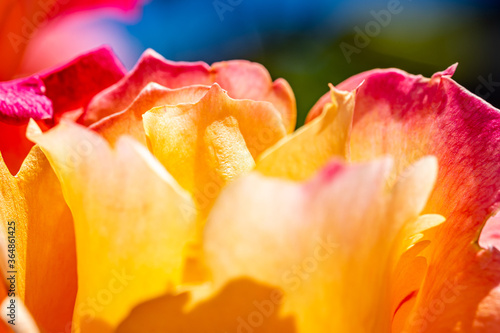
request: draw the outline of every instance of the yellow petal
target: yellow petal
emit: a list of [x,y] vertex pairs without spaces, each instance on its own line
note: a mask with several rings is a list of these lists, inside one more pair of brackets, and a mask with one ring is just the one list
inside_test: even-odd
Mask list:
[[193,206],[189,197],[143,146],[126,137],[118,140],[113,151],[103,138],[91,131],[78,125],[65,122],[45,134],[33,138],[45,152],[62,185],[64,196],[74,216],[77,250],[78,290],[74,318],[76,329],[85,332],[112,332],[117,325],[137,303],[163,293],[181,280],[184,247],[191,239],[194,225]]
[[355,92],[346,92],[340,91],[331,86],[331,102],[326,105],[322,114],[267,151],[258,159],[256,169],[266,176],[286,178],[293,180],[304,180],[309,178],[329,161],[333,157],[346,158],[348,153],[350,129],[351,130],[354,105]]
[[69,326],[73,312],[77,286],[76,259],[76,251],[73,220],[70,210],[64,200],[60,184],[47,159],[39,147],[35,146],[25,160],[17,177],[28,211],[28,232],[26,278],[26,292],[25,303],[39,325],[43,330],[52,331],[66,330]]
[[[5,258],[2,257],[2,266],[7,270],[11,270],[16,271],[16,282],[17,296],[24,300],[25,292],[26,264],[26,251],[28,234],[27,229],[27,209],[26,204],[18,183],[14,176],[11,175],[9,170],[2,159],[0,159],[0,217],[2,225],[2,234],[7,238],[9,234],[14,237],[15,243],[15,247],[12,254],[14,262],[8,262],[14,266],[8,266],[5,260],[9,260],[7,252]],[[5,251],[4,247],[0,251]]]
[[220,191],[227,183],[243,173],[252,169],[255,164],[254,160],[266,149],[285,136],[286,132],[280,115],[270,103],[245,100],[233,100],[215,83],[206,95],[197,103],[156,108],[144,114],[144,124],[149,146],[152,152],[179,183],[184,188],[194,195],[197,204],[203,215],[209,210]]
[[[390,332],[392,296],[396,294],[391,288],[395,259],[392,250],[397,243],[401,227],[417,218],[431,191],[437,173],[435,159],[429,158],[422,161],[403,179],[399,179],[393,187],[387,184],[392,165],[391,160],[382,160],[362,165],[347,166],[333,161],[313,179],[303,184],[268,178],[255,174],[244,176],[224,190],[208,218],[205,236],[207,260],[217,286],[222,286],[235,277],[247,276],[285,290],[284,314],[295,315],[298,332]],[[419,192],[411,190],[420,181]]]
[[90,128],[97,132],[113,145],[114,145],[120,136],[125,135],[131,136],[138,141],[146,146],[146,138],[142,119],[142,115],[154,107],[166,105],[176,105],[182,103],[194,103],[200,100],[206,94],[210,87],[208,86],[195,85],[176,89],[170,89],[153,82],[148,84],[125,110],[110,115],[91,125]]
[[[76,274],[76,261],[74,231],[71,213],[64,200],[58,180],[46,158],[39,148],[35,146],[24,161],[18,174],[14,178],[9,172],[0,158],[0,182],[1,186],[0,215],[5,232],[11,231],[15,238],[14,269],[9,269],[17,272],[16,277],[17,283],[16,296],[23,300],[42,330],[54,332],[63,331],[70,327],[77,287]],[[34,130],[31,123],[29,129]]]

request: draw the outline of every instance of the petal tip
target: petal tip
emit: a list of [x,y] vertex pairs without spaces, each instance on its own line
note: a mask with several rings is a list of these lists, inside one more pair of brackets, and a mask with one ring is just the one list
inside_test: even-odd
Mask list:
[[432,78],[432,79],[439,78],[444,76],[451,77],[453,76],[458,66],[458,62],[456,62],[443,71],[438,72],[433,75]]

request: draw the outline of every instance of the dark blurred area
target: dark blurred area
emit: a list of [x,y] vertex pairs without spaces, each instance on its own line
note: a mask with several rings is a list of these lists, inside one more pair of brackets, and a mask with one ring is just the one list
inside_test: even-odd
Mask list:
[[[357,73],[374,68],[398,67],[411,73],[429,76],[458,61],[459,65],[454,77],[456,81],[494,105],[500,108],[500,1],[475,1],[376,0],[369,1],[281,0],[153,0],[144,6],[142,19],[134,24],[125,24],[125,28],[134,40],[138,55],[144,48],[153,48],[168,59],[189,61],[203,60],[209,63],[222,60],[241,58],[259,62],[266,66],[273,78],[282,77],[288,81],[296,94],[300,126],[308,111],[318,98],[328,90],[327,83],[336,84]],[[129,62],[125,61],[127,66],[134,66]]]

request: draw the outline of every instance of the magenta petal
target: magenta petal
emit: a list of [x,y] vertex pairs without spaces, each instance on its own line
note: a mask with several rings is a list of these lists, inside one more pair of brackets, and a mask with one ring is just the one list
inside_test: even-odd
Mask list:
[[126,71],[124,67],[109,47],[105,46],[89,52],[78,57],[66,64],[41,74],[40,76],[44,83],[46,88],[46,96],[52,100],[54,113],[55,115],[82,107],[85,107],[92,98],[96,94],[120,80],[125,75]]
[[51,100],[45,96],[45,87],[43,81],[39,78],[35,76],[34,77],[4,82],[0,82],[0,121],[8,124],[19,125],[25,123],[31,118],[36,120],[52,118],[53,113]]
[[124,110],[136,97],[145,86],[150,82],[154,82],[168,88],[174,89],[195,84],[204,85],[210,85],[211,82],[209,76],[210,68],[206,63],[200,62],[175,62],[167,60],[149,48],[143,54],[136,65],[125,78],[100,93],[93,98],[80,120],[82,124],[89,125],[105,117]]
[[[365,80],[377,74],[383,75],[390,72],[394,73],[398,73],[402,75],[407,75],[407,73],[399,69],[395,68],[390,68],[388,69],[377,69],[366,71],[351,77],[342,82],[335,86],[337,89],[347,91],[352,91],[362,84]],[[326,104],[330,102],[330,94],[331,93],[327,92],[318,100],[307,115],[306,122],[309,122],[321,114],[323,108]],[[455,72],[459,63],[455,63],[443,71],[436,73],[431,77],[435,79],[444,76],[452,77]]]
[[[412,75],[397,69],[377,69],[359,74],[337,85],[337,89],[348,90],[355,88],[363,82],[357,93],[351,137],[351,156],[352,160],[369,159],[388,154],[396,157],[396,165],[404,165],[421,156],[434,155],[439,159],[439,176],[425,212],[442,214],[447,220],[440,229],[439,237],[443,238],[439,246],[454,248],[458,254],[458,246],[465,247],[476,238],[480,227],[488,216],[500,207],[500,168],[498,163],[500,156],[500,111],[469,92],[454,81],[451,77],[457,65],[452,65],[446,70],[436,73],[429,80],[420,75]],[[314,108],[317,113],[322,110],[321,99]],[[309,114],[309,120],[318,114]]]

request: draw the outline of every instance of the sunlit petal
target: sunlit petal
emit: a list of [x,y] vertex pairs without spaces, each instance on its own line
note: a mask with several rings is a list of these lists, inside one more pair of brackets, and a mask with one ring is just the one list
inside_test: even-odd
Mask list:
[[210,85],[217,83],[228,92],[230,97],[238,99],[249,99],[271,102],[281,114],[287,131],[292,132],[295,126],[296,110],[294,94],[287,82],[281,79],[277,80],[273,83],[266,69],[258,64],[245,61],[232,61],[216,63],[211,67],[203,62],[177,62],[169,61],[150,49],[145,51],[135,67],[126,77],[94,98],[80,121],[88,125],[104,117],[123,110],[128,106],[148,83],[155,82],[165,87],[173,89],[193,85]]
[[182,276],[184,247],[191,240],[194,224],[193,207],[189,196],[183,192],[171,177],[143,146],[130,139],[124,138],[118,140],[114,150],[100,136],[78,125],[65,122],[48,132],[33,138],[44,150],[62,185],[63,193],[74,217],[77,250],[78,290],[73,324],[83,332],[111,332],[136,304],[165,292],[180,282]]
[[392,164],[390,160],[381,160],[368,164],[348,166],[333,161],[313,179],[305,183],[293,183],[252,174],[244,177],[232,184],[222,193],[207,222],[205,238],[207,262],[211,268],[216,285],[222,285],[232,278],[239,276],[249,276],[283,289],[286,293],[284,313],[295,316],[299,332],[318,332],[327,331],[350,332],[388,332],[391,324],[391,297],[399,294],[392,289],[392,273],[398,259],[391,250],[401,236],[402,227],[416,220],[432,188],[436,174],[436,161],[432,158],[426,158],[418,163],[403,178],[399,178],[388,193],[386,187]]
[[332,157],[347,158],[349,153],[349,139],[354,108],[354,100],[355,92],[343,92],[331,87],[330,100],[322,114],[270,149],[258,159],[256,169],[266,176],[287,178],[293,180],[306,180],[324,166]]

